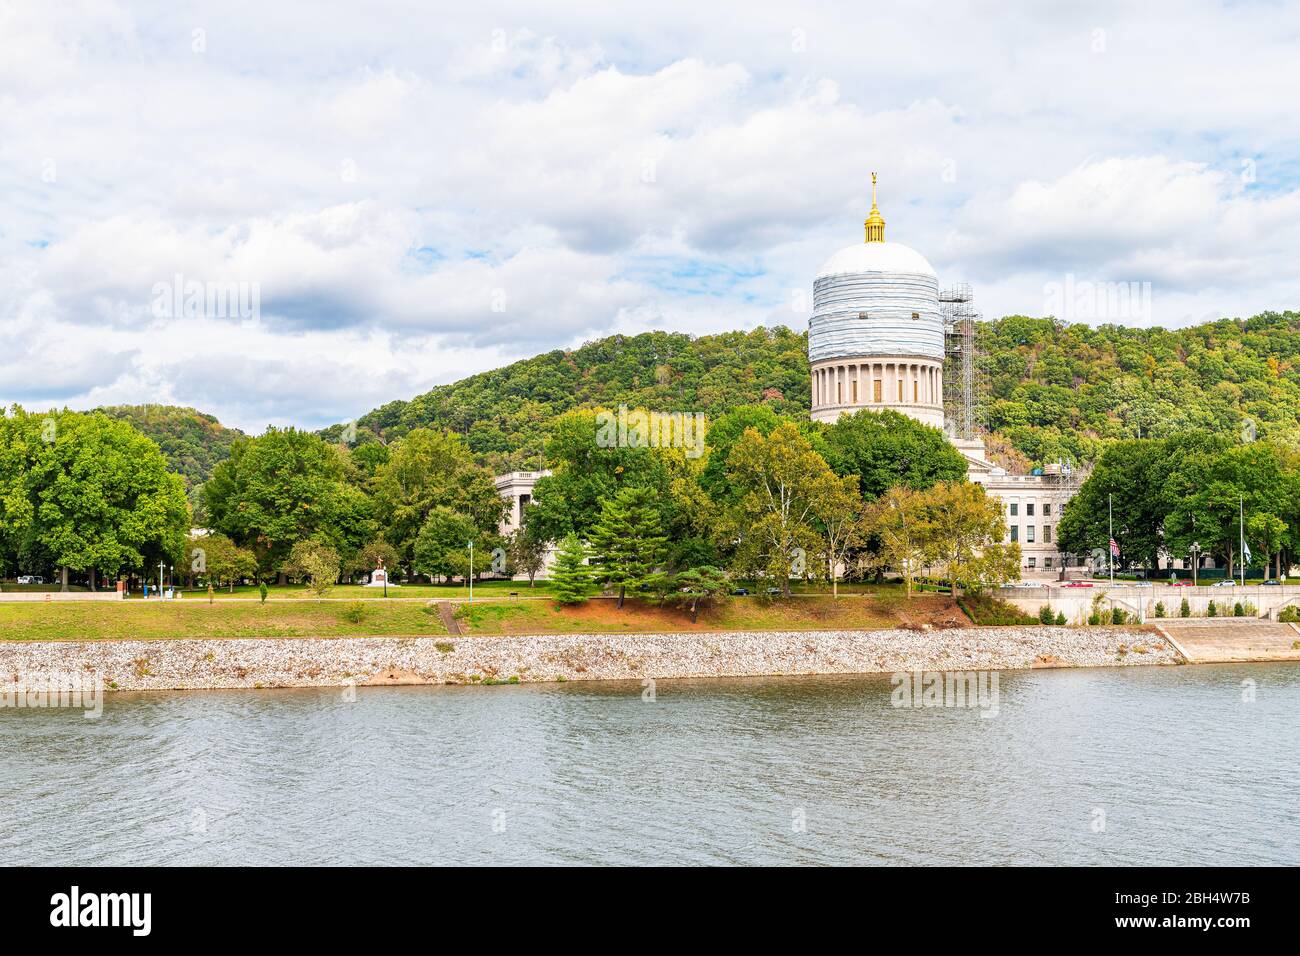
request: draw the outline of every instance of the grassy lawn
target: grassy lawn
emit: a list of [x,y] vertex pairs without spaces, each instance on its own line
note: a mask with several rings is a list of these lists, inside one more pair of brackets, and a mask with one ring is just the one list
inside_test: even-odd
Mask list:
[[485,602],[458,606],[456,615],[470,634],[576,633],[589,632],[603,633],[677,631],[877,629],[910,624],[935,623],[970,623],[950,598],[929,596],[906,599],[902,594],[873,597],[804,597],[770,601],[754,597],[734,598],[702,612],[693,625],[686,610],[670,607],[656,607],[630,601],[619,611],[613,598],[598,598],[573,608],[560,608],[552,602]]
[[44,640],[322,637],[377,635],[442,635],[447,633],[435,610],[414,602],[367,603],[355,609],[348,603],[292,603],[272,604],[186,601],[35,604],[0,604],[0,640]]
[[[403,636],[447,634],[434,606],[415,601],[345,601],[213,602],[188,598],[171,602],[40,603],[0,604],[0,640],[42,640]],[[561,608],[550,600],[523,601],[506,598],[478,600],[477,587],[474,605],[458,604],[456,613],[467,633],[490,635],[537,633],[857,629],[876,629],[904,625],[968,623],[949,597],[919,596],[910,601],[901,595],[827,597],[807,596],[771,601],[758,597],[734,598],[702,612],[695,624],[684,609],[629,602],[619,611],[613,598],[597,598],[574,608]]]
[[[388,599],[451,600],[466,599],[469,590],[463,585],[404,584],[399,586],[389,586]],[[507,598],[510,593],[517,592],[520,598],[550,596],[549,583],[540,580],[530,589],[527,582],[487,581],[476,582],[474,586],[474,599],[496,597]],[[360,585],[338,585],[331,588],[324,596],[327,601],[344,601],[384,599],[384,589]],[[290,584],[269,586],[267,600],[315,600],[315,596],[303,586]],[[232,592],[225,588],[216,589],[213,594],[216,602],[233,598],[259,600],[259,590],[253,586],[237,586]],[[207,600],[206,588],[184,589],[184,600]],[[140,594],[133,594],[128,599],[139,599]]]

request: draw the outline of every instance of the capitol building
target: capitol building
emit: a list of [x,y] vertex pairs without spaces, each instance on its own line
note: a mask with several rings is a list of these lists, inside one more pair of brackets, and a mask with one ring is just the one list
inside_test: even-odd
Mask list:
[[865,240],[839,250],[821,267],[814,282],[813,313],[809,321],[808,351],[811,374],[811,419],[829,423],[854,412],[891,410],[946,431],[950,440],[966,459],[969,479],[1003,502],[1010,540],[1021,545],[1023,577],[1056,576],[1064,559],[1055,546],[1055,524],[1076,487],[1059,466],[1040,474],[1012,475],[987,460],[983,442],[978,437],[954,435],[953,422],[946,420],[944,394],[948,328],[942,306],[937,274],[925,257],[909,246],[885,240],[885,223],[876,198],[876,175],[872,174],[872,206],[865,223]]
[[[815,277],[812,315],[809,321],[808,350],[811,378],[811,418],[831,424],[842,415],[863,411],[895,411],[943,431],[966,460],[969,479],[1003,502],[1010,540],[1021,545],[1023,578],[1046,578],[1060,576],[1065,558],[1056,548],[1055,526],[1077,485],[1059,465],[1031,475],[1013,475],[987,459],[983,441],[976,436],[968,416],[964,427],[954,424],[945,408],[945,359],[949,377],[956,375],[947,341],[952,332],[950,317],[945,314],[936,271],[922,254],[908,246],[885,240],[885,221],[877,204],[875,173],[872,177],[872,207],[864,224],[866,238],[831,255]],[[495,479],[499,493],[511,503],[503,533],[518,528],[537,481],[548,472],[511,472]]]

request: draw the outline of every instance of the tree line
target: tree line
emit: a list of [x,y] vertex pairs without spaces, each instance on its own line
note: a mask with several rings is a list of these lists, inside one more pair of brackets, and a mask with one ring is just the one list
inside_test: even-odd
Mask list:
[[1240,570],[1242,537],[1251,555],[1250,565],[1280,578],[1300,554],[1300,448],[1273,441],[1255,440],[1249,430],[1237,439],[1194,432],[1167,438],[1123,441],[1109,446],[1063,514],[1058,529],[1060,548],[1078,554],[1108,548],[1112,508],[1114,537],[1120,551],[1116,567],[1159,571],[1162,559],[1190,559],[1194,543],[1202,555],[1218,559],[1230,577]]
[[696,611],[735,578],[756,579],[786,594],[795,580],[878,577],[887,569],[900,570],[909,581],[928,568],[962,587],[980,588],[1016,575],[1019,562],[1014,546],[1005,546],[1001,506],[965,480],[966,462],[939,431],[892,412],[858,413],[829,426],[778,414],[768,405],[752,405],[719,416],[709,424],[702,458],[683,448],[651,447],[635,433],[619,448],[597,440],[597,413],[580,409],[559,417],[544,450],[551,474],[539,481],[519,531],[504,537],[500,527],[509,507],[462,435],[419,427],[386,444],[364,433],[355,444],[334,443],[308,431],[272,427],[259,437],[237,436],[190,508],[181,477],[168,471],[158,446],[121,419],[63,411],[44,416],[13,409],[0,430],[0,535],[7,567],[18,572],[53,566],[96,579],[126,575],[151,580],[159,563],[190,581],[232,586],[242,580],[302,580],[320,588],[385,567],[394,579],[462,580],[470,574],[470,543],[476,559],[473,573],[538,575],[550,550],[558,548],[557,588],[579,600],[596,587],[627,597],[688,599]]
[[598,444],[596,413],[578,410],[560,417],[545,450],[551,474],[538,481],[519,536],[538,542],[560,542],[552,577],[560,601],[575,604],[601,588],[653,600],[675,599],[690,603],[693,611],[722,592],[731,580],[756,580],[786,595],[798,579],[827,581],[836,592],[841,577],[860,579],[898,570],[910,584],[925,570],[942,576],[957,588],[982,589],[1019,576],[1019,547],[1008,542],[1001,503],[965,479],[967,463],[939,431],[894,412],[859,412],[830,426],[781,416],[764,406],[747,406],[721,416],[708,426],[705,457],[694,461],[681,449],[637,445],[609,448]]

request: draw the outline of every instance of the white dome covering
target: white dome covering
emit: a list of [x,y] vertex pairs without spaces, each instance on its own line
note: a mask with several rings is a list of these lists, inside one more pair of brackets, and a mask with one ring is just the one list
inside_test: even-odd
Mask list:
[[878,272],[896,274],[914,274],[935,277],[936,273],[933,267],[919,252],[904,244],[886,241],[882,242],[860,242],[843,248],[833,255],[818,272],[817,278],[840,275]]

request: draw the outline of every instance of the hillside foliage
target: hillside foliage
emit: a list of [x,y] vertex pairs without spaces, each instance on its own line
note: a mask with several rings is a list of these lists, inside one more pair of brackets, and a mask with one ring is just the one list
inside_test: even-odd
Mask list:
[[[1159,438],[1190,430],[1235,436],[1248,427],[1277,442],[1300,445],[1300,312],[1265,313],[1246,320],[1228,319],[1174,330],[1073,324],[1052,319],[1011,316],[980,324],[983,419],[993,457],[1015,471],[1060,459],[1077,464],[1095,461],[1108,443],[1129,438]],[[461,433],[478,460],[495,472],[542,467],[547,438],[560,415],[572,409],[627,406],[670,411],[701,411],[711,419],[744,405],[768,405],[776,414],[803,417],[810,409],[805,335],[780,327],[695,337],[665,331],[603,338],[571,351],[554,351],[436,388],[409,401],[393,401],[359,418],[359,435],[389,441],[421,426]],[[339,425],[322,433],[333,441],[343,432]]]
[[183,478],[188,494],[210,478],[216,465],[229,457],[231,444],[244,433],[222,425],[214,416],[185,407],[148,404],[131,406],[109,406],[98,409],[106,416],[128,422],[159,446],[171,470]]

